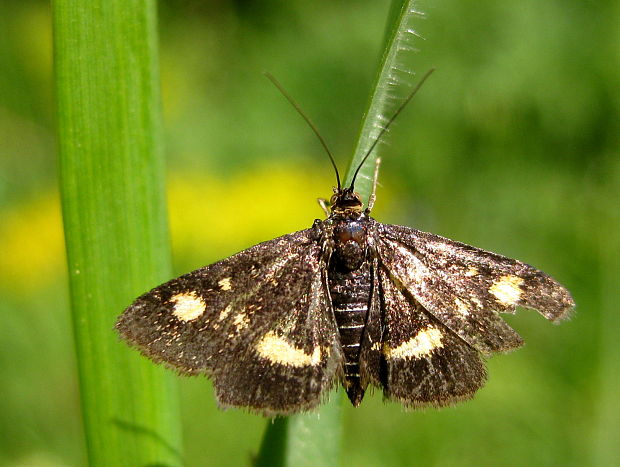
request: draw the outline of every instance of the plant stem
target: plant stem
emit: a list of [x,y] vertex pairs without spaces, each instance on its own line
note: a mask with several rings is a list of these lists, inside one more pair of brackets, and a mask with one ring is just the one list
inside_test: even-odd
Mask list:
[[60,180],[72,310],[80,384],[81,400],[89,463],[96,466],[139,465],[180,465],[180,431],[175,382],[172,376],[126,347],[114,332],[115,319],[132,299],[170,276],[170,260],[164,190],[163,161],[161,138],[155,2],[151,0],[54,0],[53,5],[55,80],[58,114],[58,135],[60,158]]
[[[374,85],[360,129],[357,143],[348,172],[345,185],[349,185],[356,168],[361,162],[388,120],[392,116],[396,106],[404,99],[404,95],[397,92],[399,86],[405,85],[410,86],[412,75],[410,61],[416,50],[413,44],[418,37],[413,26],[414,20],[422,15],[415,7],[415,2],[411,0],[393,0],[390,10],[385,38],[385,48],[378,69]],[[381,144],[378,144],[364,163],[357,177],[355,184],[355,190],[361,195],[363,199],[367,200],[371,192],[376,161],[381,151]]]

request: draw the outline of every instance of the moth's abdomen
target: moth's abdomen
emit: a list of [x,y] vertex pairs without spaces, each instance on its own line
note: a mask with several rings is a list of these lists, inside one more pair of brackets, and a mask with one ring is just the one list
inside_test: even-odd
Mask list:
[[363,263],[359,269],[348,271],[333,267],[329,270],[329,286],[335,318],[337,323],[342,347],[345,359],[345,379],[344,384],[351,402],[356,406],[361,402],[364,392],[360,379],[360,350],[365,324],[367,319],[371,288],[370,269],[367,263]]

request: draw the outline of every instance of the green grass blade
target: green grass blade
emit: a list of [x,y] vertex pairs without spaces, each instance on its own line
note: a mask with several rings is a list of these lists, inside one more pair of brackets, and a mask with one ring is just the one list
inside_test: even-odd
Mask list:
[[[346,185],[350,184],[355,170],[359,165],[377,137],[387,120],[391,117],[397,106],[403,99],[404,94],[396,92],[401,85],[411,86],[411,59],[416,50],[413,43],[417,38],[413,24],[416,18],[420,18],[421,14],[415,7],[415,0],[393,0],[390,12],[390,20],[386,29],[386,46],[377,73],[371,96],[362,123],[356,147],[346,178]],[[355,183],[355,189],[361,195],[363,200],[367,200],[372,190],[372,183],[376,159],[380,156],[381,144],[378,144],[361,168]]]
[[322,406],[319,414],[315,413],[300,414],[288,417],[276,418],[267,427],[256,466],[264,467],[294,466],[299,467],[310,466],[333,466],[340,455],[342,429],[341,414],[342,399],[339,392],[332,394],[330,401]]
[[[322,466],[330,466],[336,464],[339,457],[341,436],[341,398],[333,395],[331,401],[321,408],[319,417],[315,414],[303,414],[274,420],[267,428],[258,459],[258,466],[301,466],[305,465]],[[347,174],[347,184],[350,184],[354,172],[380,131],[385,119],[392,116],[386,113],[394,107],[393,84],[401,73],[405,73],[408,68],[407,62],[414,51],[411,42],[414,36],[411,22],[421,14],[413,8],[413,1],[395,0],[392,5],[386,36],[386,48],[382,57],[368,108],[363,121],[356,149]],[[356,182],[356,191],[367,200],[371,193],[375,162],[379,152],[377,147],[361,169]]]
[[[598,212],[606,213],[603,220],[591,222],[597,226],[599,262],[602,271],[600,285],[600,317],[598,347],[598,373],[595,387],[597,391],[594,430],[591,438],[592,454],[592,465],[612,465],[618,461],[618,435],[620,431],[620,407],[617,389],[620,383],[620,346],[618,346],[618,329],[620,329],[620,316],[617,311],[617,297],[620,273],[620,238],[617,234],[620,218],[615,201],[620,197],[620,163],[616,162],[609,170],[608,192],[611,196],[601,196],[597,200]],[[591,311],[584,308],[581,312],[586,313]],[[602,191],[606,188],[598,188]]]
[[121,342],[113,329],[116,317],[136,296],[169,277],[169,247],[165,207],[162,145],[161,140],[155,4],[154,0],[54,0],[53,5],[55,77],[58,112],[58,135],[60,155],[61,190],[73,320],[77,354],[84,425],[90,464],[96,466],[141,465],[180,465],[180,428],[174,377],[140,356]]

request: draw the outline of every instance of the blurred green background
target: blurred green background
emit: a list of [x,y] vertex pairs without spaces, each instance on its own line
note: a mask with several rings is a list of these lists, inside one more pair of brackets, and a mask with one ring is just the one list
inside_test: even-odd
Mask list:
[[[345,405],[342,465],[618,465],[620,429],[619,260],[620,130],[620,1],[522,1],[518,2],[426,0],[419,5],[428,17],[418,22],[420,52],[412,63],[418,74],[436,66],[437,71],[393,127],[385,149],[374,217],[383,222],[409,225],[527,261],[554,276],[571,290],[579,308],[572,319],[556,328],[531,311],[506,318],[528,342],[524,349],[489,360],[490,380],[473,401],[443,411],[405,412],[397,404],[383,404],[380,392],[368,396],[358,410]],[[322,213],[314,198],[329,196],[334,180],[329,163],[311,132],[261,73],[265,69],[276,75],[318,125],[345,171],[376,69],[389,3],[381,1],[228,1],[168,0],[159,2],[162,83],[168,167],[168,192],[175,272],[185,272],[272,237],[308,226]],[[50,6],[41,0],[3,1],[0,5],[0,401],[0,465],[83,465],[85,461],[69,311],[57,183],[52,76]],[[180,378],[187,466],[248,464],[258,448],[266,420],[240,411],[219,412],[206,378]]]

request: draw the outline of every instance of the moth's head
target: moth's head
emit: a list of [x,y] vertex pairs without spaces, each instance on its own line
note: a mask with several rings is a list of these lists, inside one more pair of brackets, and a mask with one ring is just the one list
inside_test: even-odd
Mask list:
[[331,212],[333,213],[361,213],[363,206],[360,195],[358,193],[354,192],[352,188],[349,187],[345,188],[334,188],[334,195],[330,198]]

